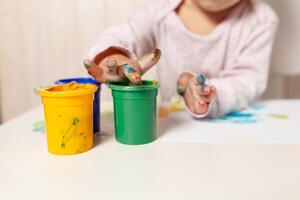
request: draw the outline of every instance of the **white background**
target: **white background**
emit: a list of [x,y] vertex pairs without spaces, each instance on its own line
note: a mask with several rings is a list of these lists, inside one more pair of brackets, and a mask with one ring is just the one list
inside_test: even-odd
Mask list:
[[[12,0],[10,1],[0,0],[0,118],[0,122],[6,121],[40,103],[40,98],[34,95],[33,88],[50,84],[56,79],[70,77],[87,75],[82,66],[82,61],[86,51],[102,30],[112,24],[119,23],[139,5],[144,1],[140,0],[29,0]],[[265,96],[278,98],[283,97],[283,83],[282,73],[295,74],[299,71],[300,33],[300,25],[299,21],[300,17],[300,1],[294,0],[269,0],[279,14],[281,21],[281,28],[278,35],[274,59],[272,63],[274,72],[271,77],[270,86]]]

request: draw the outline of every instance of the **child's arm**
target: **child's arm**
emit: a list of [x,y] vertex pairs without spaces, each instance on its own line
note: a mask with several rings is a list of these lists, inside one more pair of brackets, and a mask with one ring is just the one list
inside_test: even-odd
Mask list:
[[149,53],[155,47],[154,34],[154,30],[158,20],[159,13],[159,9],[154,2],[145,5],[143,9],[137,11],[124,23],[120,26],[113,27],[103,32],[88,53],[87,57],[84,62],[84,65],[87,69],[90,75],[100,82],[112,82],[121,81],[127,78],[129,79],[131,83],[137,85],[141,83],[141,76],[148,70],[157,63],[160,56],[160,51],[157,49],[137,60],[137,56],[140,57],[146,53]]
[[90,49],[87,54],[87,59],[93,60],[97,57],[97,65],[104,58],[112,54],[122,54],[132,59],[136,59],[136,56],[141,56],[152,51],[155,48],[154,31],[157,20],[156,7],[152,3],[148,3],[141,9],[136,11],[121,25],[112,27],[104,31],[98,38],[94,44]]
[[[188,102],[194,101],[194,104],[200,105],[199,101],[203,101],[203,95],[194,92],[189,95],[184,95],[185,102],[189,110],[194,116],[199,118],[207,116],[211,117],[215,117],[226,114],[226,113],[246,108],[251,102],[265,91],[267,85],[271,51],[277,26],[276,22],[265,24],[261,24],[254,28],[248,38],[246,38],[243,48],[236,50],[237,54],[232,59],[230,64],[220,72],[219,77],[208,80],[209,84],[215,87],[216,91],[216,98],[211,98],[210,101],[196,112],[192,109]],[[190,74],[194,77],[196,75]]]

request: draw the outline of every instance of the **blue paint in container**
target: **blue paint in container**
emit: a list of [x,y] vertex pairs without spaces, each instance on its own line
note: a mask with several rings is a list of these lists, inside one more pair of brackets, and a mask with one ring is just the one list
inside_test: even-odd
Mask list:
[[101,83],[98,82],[92,78],[68,78],[66,79],[62,79],[55,81],[55,84],[65,84],[74,81],[78,83],[79,84],[87,84],[85,83],[93,84],[98,86],[98,90],[96,91],[94,95],[93,112],[93,132],[95,133],[100,132],[100,99]]

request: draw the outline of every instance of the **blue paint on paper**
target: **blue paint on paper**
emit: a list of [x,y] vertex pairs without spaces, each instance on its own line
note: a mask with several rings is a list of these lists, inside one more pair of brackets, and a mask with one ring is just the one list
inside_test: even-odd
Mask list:
[[265,104],[256,103],[251,105],[250,106],[248,110],[250,110],[250,112],[245,111],[237,112],[232,112],[213,120],[211,120],[211,122],[218,123],[223,123],[242,124],[251,124],[259,122],[263,120],[263,118],[259,116],[257,112],[260,110],[264,109],[266,106]]
[[211,122],[220,123],[225,123],[242,124],[251,124],[256,123],[262,120],[261,119],[258,115],[257,115],[253,113],[243,112],[233,112],[226,115],[220,117],[216,119],[211,121]]
[[267,106],[264,104],[253,104],[249,107],[255,110],[260,110],[265,108]]

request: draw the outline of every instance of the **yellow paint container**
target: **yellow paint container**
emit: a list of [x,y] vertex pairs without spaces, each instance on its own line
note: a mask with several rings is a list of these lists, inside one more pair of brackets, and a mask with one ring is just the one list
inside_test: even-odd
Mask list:
[[48,147],[48,151],[51,153],[61,155],[68,155],[81,153],[87,151],[92,148],[93,144],[93,103],[94,93],[97,89],[97,86],[90,84],[78,84],[74,82],[68,83],[70,84],[56,85],[50,87],[37,89],[38,94],[42,97],[42,101],[44,106],[44,113],[46,125],[46,130]]

